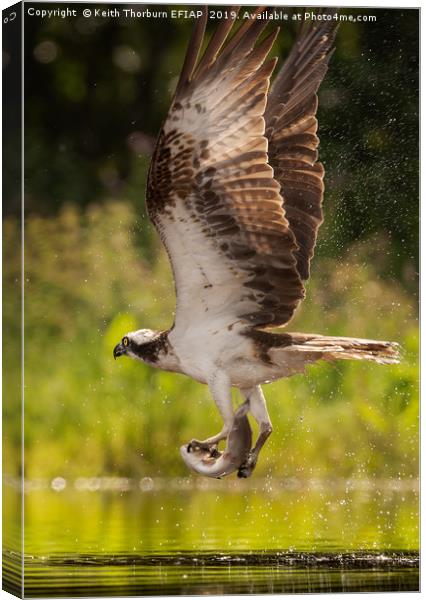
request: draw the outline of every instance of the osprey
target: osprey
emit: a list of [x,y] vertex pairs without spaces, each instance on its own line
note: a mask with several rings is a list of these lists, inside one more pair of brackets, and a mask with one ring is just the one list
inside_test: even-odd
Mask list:
[[286,325],[305,296],[304,283],[307,279],[318,231],[323,219],[323,165],[317,161],[317,90],[327,70],[336,31],[336,21],[326,19],[303,26],[287,59],[270,89],[270,82],[277,60],[267,58],[279,30],[258,41],[268,22],[262,18],[267,8],[261,7],[230,36],[235,20],[222,19],[199,59],[207,20],[207,9],[195,24],[170,110],[158,138],[149,173],[146,198],[149,215],[159,233],[169,257],[174,275],[176,295],[175,324],[167,331],[140,330],[126,334],[114,349],[114,357],[126,355],[162,369],[182,373],[208,386],[224,422],[220,432],[202,441],[193,439],[188,445],[188,452],[210,451],[214,458],[218,442],[228,437],[234,424],[231,388],[239,388],[259,428],[258,439],[241,464],[234,467],[240,477],[248,477],[253,471],[261,448],[273,430],[260,384],[305,371],[306,366],[319,360],[363,359],[381,363],[398,363],[397,343],[299,333],[275,333],[267,330]]

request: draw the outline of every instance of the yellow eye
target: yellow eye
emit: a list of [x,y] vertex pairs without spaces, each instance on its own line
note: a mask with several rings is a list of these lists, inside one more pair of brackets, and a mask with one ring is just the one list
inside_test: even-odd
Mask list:
[[128,337],[124,337],[123,340],[123,344],[126,348],[129,344],[129,340]]

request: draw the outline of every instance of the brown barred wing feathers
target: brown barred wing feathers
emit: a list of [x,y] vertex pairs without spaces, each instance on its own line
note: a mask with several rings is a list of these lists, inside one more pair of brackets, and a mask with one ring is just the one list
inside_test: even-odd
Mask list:
[[[336,20],[327,20],[316,23],[310,23],[302,28],[293,48],[275,81],[269,96],[265,117],[266,121],[266,132],[269,142],[269,161],[274,170],[274,174],[281,187],[286,215],[298,243],[297,258],[297,268],[301,278],[305,281],[309,276],[309,267],[314,251],[318,230],[323,220],[322,204],[324,189],[323,181],[324,171],[322,164],[318,162],[317,111],[317,91],[327,71],[337,27]],[[335,9],[324,10],[325,15],[331,14]]]
[[[227,41],[231,28],[228,22],[219,26],[197,64],[197,59],[202,43],[206,19],[205,12],[194,31],[172,105],[158,140],[150,170],[147,194],[148,212],[159,232],[170,257],[175,279],[177,302],[175,325],[185,327],[200,320],[218,321],[230,324],[237,321],[258,326],[283,325],[290,319],[304,295],[304,290],[296,265],[297,242],[286,217],[279,185],[268,161],[268,141],[265,135],[265,111],[270,78],[276,61],[266,59],[278,32],[272,33],[259,42],[259,37],[268,22],[258,19],[246,20],[232,38]],[[262,13],[266,8],[258,8],[256,14]]]

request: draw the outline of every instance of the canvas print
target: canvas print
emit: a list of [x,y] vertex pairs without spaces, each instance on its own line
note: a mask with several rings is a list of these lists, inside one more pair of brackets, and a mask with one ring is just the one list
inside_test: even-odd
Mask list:
[[3,128],[4,132],[3,239],[3,589],[21,597],[61,597],[419,591],[418,552],[418,97],[419,9],[383,8],[65,3],[23,2],[3,10]]

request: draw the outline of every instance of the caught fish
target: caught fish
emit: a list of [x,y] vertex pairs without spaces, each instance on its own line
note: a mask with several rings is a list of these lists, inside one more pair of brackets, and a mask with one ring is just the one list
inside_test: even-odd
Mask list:
[[252,440],[252,433],[247,416],[248,408],[248,403],[244,403],[236,411],[231,431],[228,436],[225,450],[221,453],[215,446],[211,448],[199,448],[189,450],[187,445],[180,446],[180,451],[182,458],[187,466],[202,475],[215,478],[220,478],[229,474],[238,469],[245,461],[251,448]]

